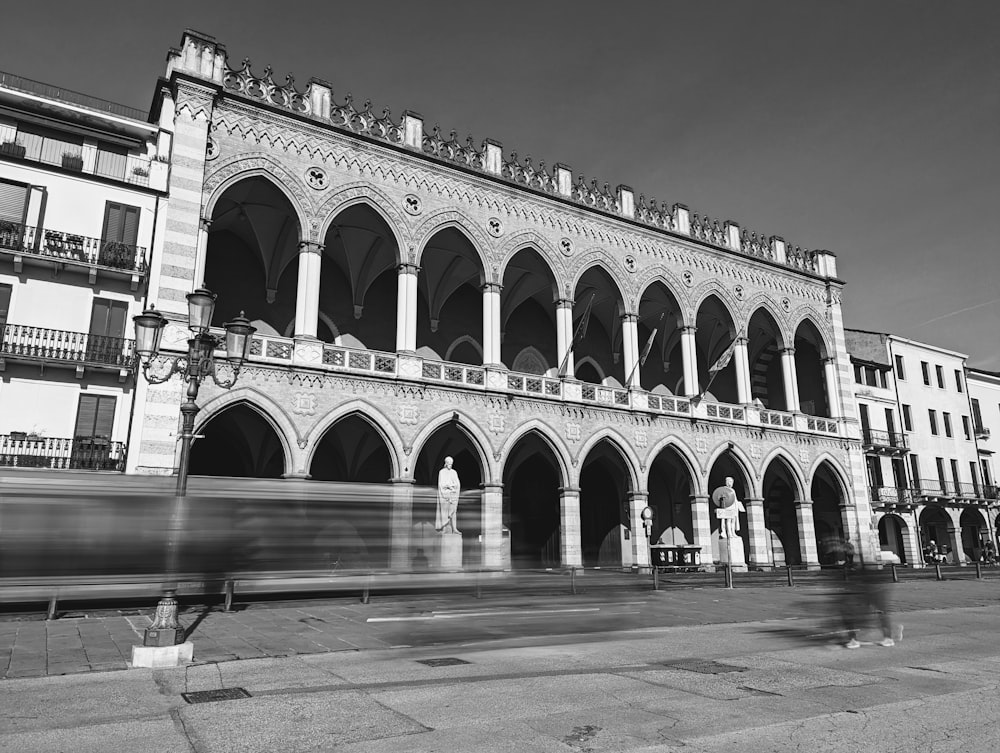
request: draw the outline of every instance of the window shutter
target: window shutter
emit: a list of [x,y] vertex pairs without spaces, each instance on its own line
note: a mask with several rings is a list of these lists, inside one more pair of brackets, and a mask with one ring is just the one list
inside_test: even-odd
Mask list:
[[103,242],[116,241],[121,241],[123,206],[117,203],[107,202],[104,225],[104,230],[102,234]]
[[112,396],[99,396],[97,406],[97,413],[95,422],[94,435],[96,437],[110,440],[112,434],[115,409],[116,398]]
[[102,336],[108,334],[110,308],[112,302],[106,299],[100,298],[93,299],[92,313],[89,334]]
[[126,244],[133,246],[137,245],[139,218],[139,211],[138,207],[124,206],[124,216],[122,224],[122,231],[120,240]]
[[126,302],[114,301],[110,303],[110,307],[106,333],[109,337],[123,338],[125,333],[127,306]]
[[28,189],[27,185],[0,181],[0,221],[8,221],[18,223],[23,223]]
[[6,323],[9,310],[10,301],[12,290],[12,285],[0,284],[0,327],[3,327]]
[[81,395],[79,402],[74,439],[88,438],[93,436],[95,422],[97,411],[98,396],[90,395]]

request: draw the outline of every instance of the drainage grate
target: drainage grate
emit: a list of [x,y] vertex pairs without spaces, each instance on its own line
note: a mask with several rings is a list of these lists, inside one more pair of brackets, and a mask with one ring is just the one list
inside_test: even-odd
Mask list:
[[252,697],[248,691],[242,688],[225,688],[223,689],[197,691],[181,694],[185,701],[190,704],[214,702],[228,700],[235,700]]
[[744,671],[747,668],[724,664],[710,660],[692,659],[685,659],[662,663],[668,668],[684,670],[704,674],[719,674]]
[[444,657],[446,658],[441,658],[421,660],[417,660],[417,662],[431,667],[437,667],[470,664],[470,662],[454,657]]

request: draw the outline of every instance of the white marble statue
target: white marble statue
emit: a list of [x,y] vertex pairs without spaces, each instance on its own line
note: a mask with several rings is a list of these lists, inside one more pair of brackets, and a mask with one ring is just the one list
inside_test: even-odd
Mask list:
[[457,528],[456,523],[457,508],[459,499],[460,485],[458,474],[453,468],[453,458],[449,456],[444,459],[444,466],[438,473],[438,490],[437,509],[435,523],[435,530],[444,533],[460,533]]
[[712,500],[717,507],[716,514],[720,521],[720,534],[722,538],[732,538],[738,536],[740,530],[739,513],[745,512],[745,507],[738,497],[733,487],[734,479],[730,477],[725,477],[725,486],[719,487],[712,493]]

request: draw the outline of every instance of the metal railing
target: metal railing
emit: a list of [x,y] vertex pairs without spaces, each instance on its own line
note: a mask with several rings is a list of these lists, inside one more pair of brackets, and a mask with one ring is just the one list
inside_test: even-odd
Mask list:
[[98,437],[85,437],[76,439],[45,437],[13,432],[9,434],[0,434],[0,466],[12,467],[123,471],[125,467],[126,449],[125,444]]
[[907,449],[907,445],[904,433],[869,429],[865,427],[863,430],[863,444],[871,446],[901,449]]
[[994,500],[1000,498],[1000,488],[994,485],[983,484],[976,482],[958,482],[935,479],[919,479],[913,490],[914,495],[924,497],[949,497],[961,499],[982,500]]
[[0,71],[0,86],[63,101],[89,108],[93,110],[110,113],[145,122],[148,116],[146,111],[109,101],[71,90],[47,84],[10,73]]
[[110,366],[125,369],[131,369],[135,362],[134,341],[129,339],[6,323],[0,331],[0,356],[47,361]]
[[104,177],[139,186],[148,186],[152,160],[139,154],[123,154],[80,142],[27,132],[12,126],[0,126],[0,155],[60,167],[75,172]]
[[871,501],[876,502],[902,504],[912,504],[915,502],[912,490],[907,487],[878,486],[870,488]]
[[56,230],[38,228],[9,221],[0,221],[0,248],[60,260],[99,266],[143,274],[146,270],[146,248],[117,241],[109,241]]

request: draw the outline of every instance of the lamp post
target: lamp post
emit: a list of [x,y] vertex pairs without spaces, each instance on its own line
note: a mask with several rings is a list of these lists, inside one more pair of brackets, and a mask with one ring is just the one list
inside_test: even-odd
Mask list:
[[[202,287],[187,295],[188,307],[188,325],[193,335],[188,341],[188,355],[164,356],[159,355],[160,341],[167,319],[152,307],[133,318],[135,329],[135,350],[142,363],[143,374],[150,384],[160,384],[169,380],[173,374],[180,374],[187,384],[186,400],[180,407],[181,418],[180,449],[175,496],[167,543],[166,580],[153,622],[145,631],[143,646],[159,647],[179,645],[184,642],[184,630],[178,622],[175,578],[178,570],[178,539],[183,527],[190,451],[193,438],[195,417],[199,410],[196,401],[202,381],[209,376],[220,388],[229,389],[234,385],[244,361],[252,335],[256,330],[242,314],[224,325],[226,335],[218,336],[209,332],[217,295]],[[220,363],[228,365],[232,374],[227,379],[216,371]],[[166,371],[151,373],[150,367],[154,359],[166,366]],[[224,344],[226,353],[225,359],[215,357],[215,351]]]

